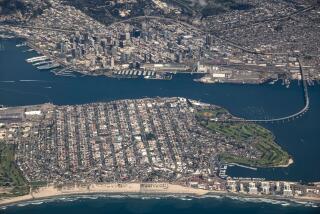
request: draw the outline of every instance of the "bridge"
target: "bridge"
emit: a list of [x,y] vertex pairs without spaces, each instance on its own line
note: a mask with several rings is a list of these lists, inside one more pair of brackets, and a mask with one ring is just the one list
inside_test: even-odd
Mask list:
[[[124,20],[118,21],[106,26],[107,28],[112,27],[121,23],[124,23],[132,21],[137,21],[143,19],[154,19],[171,22],[182,25],[191,29],[198,32],[207,33],[211,34],[214,38],[226,43],[231,46],[232,46],[241,50],[252,54],[269,55],[291,55],[287,53],[270,53],[258,52],[254,50],[251,50],[226,39],[221,38],[218,36],[207,30],[201,29],[183,21],[177,20],[170,18],[154,16],[138,16],[134,17]],[[300,74],[301,72],[301,78],[303,87],[304,97],[304,107],[299,111],[293,114],[287,116],[269,119],[247,119],[249,120],[244,119],[220,120],[222,122],[266,122],[264,123],[273,122],[285,121],[295,119],[301,116],[309,110],[309,100],[308,87],[307,82],[304,76],[303,69],[298,58]],[[17,27],[36,29],[45,30],[56,31],[68,33],[73,33],[77,31],[74,29],[68,29],[49,27],[42,27],[23,25],[14,25]],[[298,13],[308,11],[314,7],[309,7],[297,12]],[[296,13],[294,13],[289,16],[296,15]],[[286,16],[281,18],[287,18]]]
[[299,60],[298,59],[300,74],[301,72],[301,77],[304,95],[304,107],[299,111],[293,114],[281,117],[268,119],[240,119],[222,120],[218,120],[218,122],[259,122],[263,123],[276,122],[282,122],[295,119],[300,117],[301,116],[309,110],[310,101],[309,100],[308,87],[307,82],[304,76],[303,69]]

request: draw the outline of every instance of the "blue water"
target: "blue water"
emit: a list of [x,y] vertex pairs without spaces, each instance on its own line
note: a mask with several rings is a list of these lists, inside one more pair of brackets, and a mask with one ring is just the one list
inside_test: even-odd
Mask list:
[[[25,62],[25,59],[38,55],[34,52],[22,52],[26,47],[18,48],[14,46],[21,40],[0,40],[4,50],[0,51],[0,104],[11,106],[35,104],[50,102],[57,104],[79,104],[91,102],[133,98],[154,97],[158,96],[163,97],[182,96],[226,107],[233,114],[246,118],[263,118],[281,116],[295,112],[303,107],[303,95],[301,86],[295,81],[288,90],[279,83],[272,85],[266,84],[257,86],[251,85],[218,84],[206,85],[192,81],[197,76],[185,75],[177,75],[170,81],[163,81],[136,79],[114,79],[103,77],[82,76],[72,77],[60,77],[46,71],[40,71],[31,65]],[[320,157],[318,153],[320,149],[320,127],[318,123],[320,119],[320,85],[309,87],[311,105],[310,111],[301,118],[286,123],[262,124],[268,128],[275,134],[276,140],[293,158],[295,162],[289,168],[271,169],[260,169],[256,171],[235,167],[227,169],[230,176],[255,177],[264,177],[268,179],[284,179],[298,181],[320,181]],[[9,209],[5,212],[32,213],[48,213],[56,213],[65,208],[71,212],[85,213],[94,206],[113,206],[106,209],[94,209],[96,213],[130,213],[128,207],[152,206],[153,212],[170,212],[174,213],[185,212],[194,213],[198,211],[205,213],[212,213],[214,208],[223,213],[241,208],[251,212],[266,211],[284,212],[292,209],[285,209],[278,205],[261,204],[237,202],[228,200],[200,199],[190,201],[172,200],[140,200],[126,199],[113,201],[109,199],[99,199],[91,201],[83,200],[70,203],[52,203],[36,206],[29,206]],[[260,205],[266,207],[271,209],[260,209]],[[299,211],[300,208],[296,207],[292,210]],[[46,209],[54,206],[54,210]],[[184,206],[190,206],[189,208],[183,209]],[[303,212],[309,210],[302,208]],[[135,208],[132,212],[140,210]]]
[[151,213],[156,214],[167,214],[188,213],[193,214],[234,213],[279,213],[283,214],[290,213],[318,213],[319,209],[300,205],[284,203],[280,204],[274,204],[259,202],[247,202],[225,198],[216,199],[214,198],[199,198],[201,199],[192,198],[183,199],[168,197],[170,198],[151,198],[147,199],[139,198],[96,198],[92,199],[88,198],[71,201],[56,200],[51,202],[46,202],[39,205],[32,205],[32,204],[21,207],[15,206],[9,207],[2,212],[9,214],[13,213],[34,214],[51,214],[62,213],[71,214],[75,213],[80,214],[84,213],[105,214],[113,213],[140,214],[147,214]]

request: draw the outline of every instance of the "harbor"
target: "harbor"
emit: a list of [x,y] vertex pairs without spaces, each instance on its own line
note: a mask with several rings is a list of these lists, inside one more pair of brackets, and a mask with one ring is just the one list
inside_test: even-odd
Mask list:
[[41,70],[48,70],[59,67],[60,65],[56,63],[52,62],[54,61],[49,61],[49,58],[46,56],[36,56],[38,57],[34,57],[26,59],[26,62],[30,63],[38,69]]
[[[145,81],[141,71],[139,78],[134,79],[124,78],[110,78],[103,76],[96,77],[84,76],[77,78],[70,78],[70,76],[56,76],[53,72],[60,72],[60,68],[52,69],[48,72],[40,72],[30,63],[26,63],[25,59],[37,56],[36,52],[21,52],[21,48],[17,48],[15,43],[11,41],[6,41],[1,43],[5,47],[5,51],[0,53],[3,67],[1,79],[0,88],[4,88],[1,94],[1,104],[7,106],[33,104],[49,102],[57,104],[71,104],[88,103],[100,100],[111,100],[148,97],[167,97],[178,96],[187,97],[204,102],[218,104],[231,110],[234,114],[248,119],[255,118],[264,118],[267,111],[270,117],[282,116],[291,112],[293,113],[300,109],[304,102],[304,98],[300,87],[296,81],[292,81],[289,89],[281,85],[279,80],[272,85],[267,83],[262,85],[211,84],[200,84],[193,81],[194,76],[183,74],[176,74],[171,81]],[[262,124],[273,131],[277,142],[293,156],[295,163],[288,168],[263,169],[253,170],[235,166],[227,168],[227,175],[234,177],[245,177],[249,175],[253,177],[262,177],[268,179],[281,180],[286,178],[293,180],[315,181],[319,176],[313,167],[305,167],[320,163],[318,157],[319,146],[317,137],[319,132],[317,124],[320,119],[317,110],[320,106],[319,99],[319,84],[309,87],[310,109],[304,116],[293,121],[281,123],[277,122],[266,124]],[[62,71],[64,75],[78,75],[68,69]],[[309,134],[300,135],[301,130],[307,128]],[[19,80],[38,80],[37,82],[23,81]],[[14,59],[17,63],[8,63]],[[305,152],[311,154],[306,157]],[[303,124],[299,125],[302,120]]]
[[[59,64],[50,59],[46,56],[42,55],[43,56],[37,56],[29,58],[26,59],[26,61],[34,66],[39,70],[48,70],[55,74],[59,76],[74,77],[73,71],[71,67],[63,67]],[[114,71],[110,77],[121,78],[140,78],[152,80],[171,80],[173,75],[176,72],[166,72],[146,71],[131,69],[128,70]],[[15,46],[17,47],[23,47],[27,45],[23,43],[24,44],[19,44]],[[26,51],[30,50],[33,51],[33,49],[29,49]]]

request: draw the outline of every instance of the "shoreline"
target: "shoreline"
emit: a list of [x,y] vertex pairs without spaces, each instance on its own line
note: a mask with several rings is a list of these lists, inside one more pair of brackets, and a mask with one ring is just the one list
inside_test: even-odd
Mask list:
[[274,167],[283,168],[288,167],[295,162],[294,161],[292,158],[289,158],[288,163],[286,164],[276,166]]
[[54,198],[59,198],[65,196],[90,195],[103,194],[120,194],[129,195],[133,194],[148,195],[180,195],[201,196],[205,195],[210,191],[206,190],[192,188],[179,185],[163,183],[153,183],[151,184],[147,183],[150,187],[143,187],[144,184],[136,183],[109,183],[107,184],[95,184],[80,186],[65,186],[61,188],[57,188],[52,186],[41,187],[37,189],[26,195],[14,197],[10,197],[2,199],[0,199],[0,208],[5,206],[17,204],[22,202],[26,202]]
[[[223,197],[236,200],[247,199],[255,201],[268,202],[268,200],[283,202],[302,203],[320,204],[320,198],[312,197],[292,197],[288,198],[282,197],[275,197],[264,195],[239,194],[226,191],[217,191],[198,189],[175,184],[161,183],[107,183],[105,184],[95,184],[79,186],[64,186],[60,188],[57,188],[53,186],[40,187],[27,195],[0,199],[0,208],[17,205],[21,203],[28,202],[39,201],[49,199],[57,199],[65,197],[73,197],[101,195],[105,195],[110,196],[115,195],[119,195],[127,197],[131,195],[137,195],[142,197],[146,196],[163,197],[177,196],[188,197],[195,197],[197,198],[214,196]],[[147,188],[143,186],[147,184]]]
[[[30,42],[27,37],[20,35],[16,35],[1,36],[1,33],[0,35],[0,39],[8,40],[12,39],[16,39],[25,40],[27,44],[26,46],[31,48],[35,50],[38,54],[41,54],[47,56],[55,62],[59,64],[63,67],[65,68],[69,68],[74,72],[72,73],[81,75],[90,76],[102,76],[110,78],[117,78],[132,79],[132,77],[126,76],[119,77],[119,76],[113,74],[105,73],[92,73],[92,72],[82,68],[77,68],[71,65],[69,65],[63,62],[57,58],[45,52]],[[209,81],[205,81],[200,78],[196,78],[192,81],[197,82],[203,84],[227,84],[248,85],[261,85],[266,83],[271,80],[276,80],[274,79],[267,79],[260,81],[253,82],[249,80],[230,81],[226,80],[222,81],[211,80]],[[174,75],[181,73],[191,75],[197,74],[201,75],[205,75],[205,73],[194,73],[192,71],[188,72],[178,72],[176,73],[168,72]],[[309,80],[313,81],[318,81],[320,80],[315,78]],[[297,79],[293,79],[293,78],[289,80],[292,81],[296,81],[294,80],[300,81]],[[162,79],[155,79],[158,80],[164,80]],[[59,76],[61,76],[58,74],[54,74]],[[137,78],[139,76],[137,76],[133,78]]]
[[[122,193],[115,192],[111,193],[106,191],[107,192],[94,192],[76,193],[72,193],[72,191],[69,191],[69,193],[64,193],[64,195],[52,196],[49,198],[60,198],[66,196],[72,196],[81,195],[86,194],[84,195],[89,195],[94,194],[92,195],[101,194],[118,194],[116,195],[125,194],[123,195],[130,194],[136,194],[134,193],[130,193],[120,192]],[[170,196],[170,194],[163,193],[162,192],[152,193],[155,194],[161,195],[159,194],[165,195],[163,194]],[[43,199],[36,199],[32,198],[31,200],[30,199],[26,199],[26,201],[35,201],[41,200]],[[142,196],[140,197],[146,196],[144,195],[149,195],[149,193],[136,193]],[[257,199],[258,197],[264,200],[265,196],[256,196]],[[224,195],[231,196],[231,194],[226,192]],[[243,196],[244,197],[248,197],[251,195],[243,195]],[[236,196],[243,197],[238,195],[237,195],[233,195]],[[0,206],[1,208],[1,204],[0,202]],[[1,198],[0,201],[1,203]],[[19,203],[21,202],[16,202]],[[176,192],[175,194],[177,194]],[[182,192],[181,194],[183,194]],[[212,194],[214,194],[213,192]],[[45,197],[44,199],[46,199]],[[308,200],[307,198],[306,200]],[[209,193],[210,195],[210,192]]]

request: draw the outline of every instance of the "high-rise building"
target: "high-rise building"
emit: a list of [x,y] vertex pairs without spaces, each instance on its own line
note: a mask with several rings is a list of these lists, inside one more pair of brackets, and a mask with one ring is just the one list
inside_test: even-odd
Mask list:
[[286,196],[292,196],[293,195],[293,191],[292,191],[290,183],[286,182],[284,184],[283,195]]
[[207,36],[206,34],[206,43],[204,43],[208,46],[211,46],[212,44],[212,36],[208,34]]
[[267,195],[270,193],[270,186],[269,182],[262,182],[261,184],[262,188],[262,192]]
[[82,58],[83,56],[83,52],[81,47],[78,47],[77,50],[77,54],[79,58]]
[[107,68],[107,64],[104,58],[101,60],[102,66],[102,68]]
[[110,67],[111,69],[114,68],[114,57],[111,57],[110,62]]
[[128,32],[126,32],[125,36],[125,40],[128,41],[130,40],[130,33]]
[[76,58],[77,57],[77,53],[75,48],[71,49],[71,52],[72,58]]
[[122,40],[126,40],[126,34],[124,33],[120,33],[119,38],[120,42]]
[[258,194],[257,188],[255,183],[254,182],[250,182],[249,185],[249,194]]
[[119,47],[122,48],[124,48],[125,44],[126,41],[120,41],[119,43]]
[[57,48],[57,50],[58,48],[61,56],[62,57],[64,57],[67,52],[68,51],[66,42],[64,41],[62,41],[58,43]]
[[90,37],[89,33],[85,32],[87,33],[84,33],[84,41],[87,42],[88,42]]
[[106,39],[102,39],[101,41],[101,45],[103,49],[107,47],[107,40]]
[[112,38],[109,34],[106,38],[106,41],[108,45],[112,45]]
[[279,192],[281,191],[281,186],[280,182],[277,181],[276,184],[276,191]]
[[145,64],[148,60],[147,55],[148,54],[144,53],[144,62]]
[[89,37],[89,42],[90,46],[94,47],[95,43],[95,40],[91,37]]
[[89,65],[94,66],[96,65],[96,61],[95,57],[91,59],[91,64]]
[[127,24],[126,22],[124,29],[124,30],[127,34],[130,30],[130,24]]
[[111,48],[111,52],[112,56],[116,56],[117,54],[117,48],[118,47],[114,46]]

